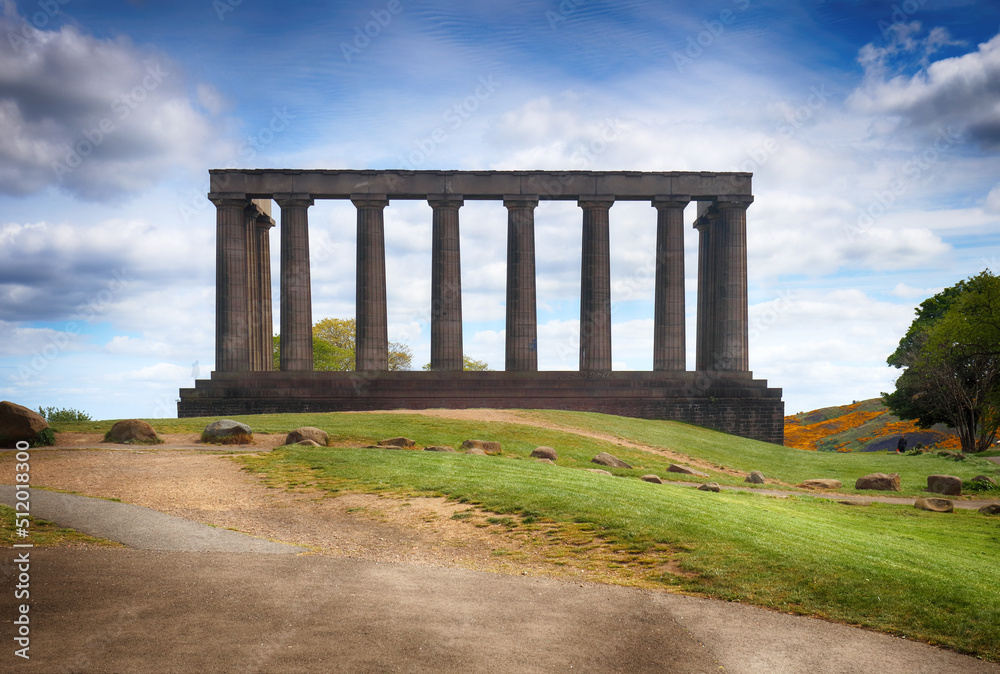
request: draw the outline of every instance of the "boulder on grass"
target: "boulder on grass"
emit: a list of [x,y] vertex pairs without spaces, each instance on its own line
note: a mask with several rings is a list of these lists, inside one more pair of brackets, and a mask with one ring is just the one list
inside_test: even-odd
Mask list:
[[[320,447],[321,445],[315,441],[310,439],[304,439],[294,443],[301,446]],[[293,444],[287,442],[284,444]]]
[[672,472],[701,477],[711,477],[707,474],[688,467],[676,464],[671,464],[667,468],[668,472]]
[[601,452],[592,459],[591,462],[602,465],[627,469],[632,469],[631,465],[609,453],[605,452]]
[[899,491],[901,488],[900,477],[898,473],[891,474],[877,473],[872,473],[857,479],[855,489],[860,490]]
[[722,490],[719,484],[712,482],[708,482],[710,483],[705,483],[699,486],[697,490],[708,491],[718,493]]
[[535,459],[536,462],[551,465],[556,465],[555,462],[550,459],[544,458],[539,458]]
[[465,454],[486,456],[487,452],[480,448],[472,448],[466,450]]
[[1000,504],[996,503],[993,503],[982,506],[978,510],[979,513],[987,515],[1000,515]]
[[839,489],[843,487],[841,481],[833,479],[809,479],[797,486],[804,488],[821,489]]
[[106,442],[124,444],[158,444],[163,443],[151,425],[143,420],[135,419],[117,421],[106,434],[104,440]]
[[650,474],[640,477],[641,480],[656,484],[662,484],[664,483],[663,479],[658,476],[654,474]]
[[329,440],[329,436],[327,432],[315,427],[300,427],[287,434],[284,445],[298,444],[305,440],[310,440],[316,443],[317,446],[326,446]]
[[947,475],[930,475],[927,479],[927,491],[946,495],[957,496],[962,494],[962,481],[959,477]]
[[40,432],[49,427],[48,423],[43,416],[27,408],[8,401],[2,401],[0,405],[0,447],[15,448],[17,442],[23,441],[32,442]]
[[544,459],[548,459],[555,462],[558,458],[557,452],[552,447],[544,446],[540,446],[531,452],[530,456],[533,458]]
[[403,437],[395,437],[388,439],[379,441],[377,445],[385,447],[409,448],[415,446],[415,441],[411,439]]
[[469,439],[462,442],[462,447],[466,449],[480,449],[484,451],[488,454],[499,454],[501,451],[501,443],[496,441],[489,441],[474,439]]
[[232,420],[228,420],[224,419],[213,422],[206,426],[202,434],[202,442],[226,444],[249,444],[252,440],[252,430],[248,425]]
[[915,501],[914,507],[925,511],[949,513],[954,511],[954,505],[952,501],[948,499],[931,497],[920,498]]
[[758,470],[754,470],[743,480],[748,483],[757,484],[765,484],[765,478],[762,472]]
[[447,446],[427,446],[423,451],[445,452],[449,452],[453,453],[456,451],[453,447]]
[[585,469],[590,472],[595,473],[600,475],[609,476],[613,477],[613,474],[608,471],[600,469]]

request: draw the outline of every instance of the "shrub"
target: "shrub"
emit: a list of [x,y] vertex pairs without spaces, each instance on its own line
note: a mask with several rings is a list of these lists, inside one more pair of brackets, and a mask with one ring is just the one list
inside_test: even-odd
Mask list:
[[29,443],[31,447],[41,446],[50,446],[55,444],[55,436],[53,430],[50,428],[43,428]]
[[963,481],[963,492],[1000,492],[1000,486],[996,485],[984,480],[973,480],[971,481]]
[[39,412],[49,423],[83,421],[92,421],[92,418],[84,412],[66,407],[66,409],[53,407],[46,408],[40,407]]

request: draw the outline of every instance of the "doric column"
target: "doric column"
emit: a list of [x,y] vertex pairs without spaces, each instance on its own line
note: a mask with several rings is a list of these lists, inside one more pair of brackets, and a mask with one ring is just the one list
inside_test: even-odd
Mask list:
[[262,314],[259,255],[257,236],[257,217],[262,214],[259,208],[252,201],[244,211],[246,235],[247,285],[248,320],[248,335],[250,358],[250,371],[260,371],[263,367],[260,351],[260,326],[262,322]]
[[580,371],[611,371],[611,300],[609,210],[615,201],[613,196],[582,200],[577,203],[583,210],[581,277],[580,360]]
[[248,285],[247,232],[245,210],[249,201],[242,195],[209,194],[209,198],[217,208],[216,309],[216,345],[215,370],[222,372],[241,372],[250,370]]
[[277,194],[273,196],[280,208],[280,260],[280,370],[285,371],[311,371],[313,367],[311,292],[308,225],[308,209],[314,202],[308,194]]
[[256,244],[256,255],[258,262],[257,280],[258,284],[258,293],[261,309],[260,313],[261,321],[258,327],[260,338],[259,342],[261,367],[259,369],[270,371],[274,370],[273,357],[273,317],[271,283],[270,248],[270,230],[275,224],[274,220],[267,213],[261,213],[256,220],[255,234]]
[[385,195],[352,195],[351,199],[357,208],[357,271],[356,294],[356,371],[388,371],[388,351],[384,227],[384,208],[389,203]]
[[537,326],[534,231],[534,210],[538,203],[538,196],[505,196],[504,205],[508,210],[507,279],[506,294],[506,346],[505,370],[510,371],[537,371]]
[[431,350],[431,370],[462,371],[464,366],[463,354],[462,309],[459,218],[459,209],[464,202],[460,195],[433,195],[428,197],[428,202],[433,209],[432,234],[432,265]]
[[654,342],[653,371],[684,371],[686,367],[685,301],[683,213],[691,198],[684,196],[667,196],[654,199],[652,205],[657,211],[656,261],[654,313]]
[[715,366],[715,328],[714,324],[717,287],[715,272],[716,268],[716,252],[714,248],[716,233],[714,225],[717,219],[717,213],[713,210],[702,211],[699,207],[699,216],[693,226],[699,233],[698,264],[696,345],[696,370],[703,371],[719,369]]
[[753,201],[752,197],[731,198],[720,198],[716,204],[719,215],[717,282],[719,286],[718,303],[716,307],[716,322],[718,357],[719,366],[715,369],[731,371],[749,371],[748,326],[748,292],[747,269],[746,210]]

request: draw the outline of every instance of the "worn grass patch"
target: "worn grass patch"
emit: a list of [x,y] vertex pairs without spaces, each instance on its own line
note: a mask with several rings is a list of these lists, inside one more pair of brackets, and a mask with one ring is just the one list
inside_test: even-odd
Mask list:
[[28,536],[24,537],[19,536],[16,529],[16,517],[14,509],[5,505],[0,505],[0,522],[3,526],[0,530],[0,546],[9,547],[15,544],[29,543],[36,547],[69,547],[85,545],[92,545],[112,547],[123,547],[119,543],[105,539],[90,536],[72,529],[64,528],[45,520],[29,517]]
[[278,487],[293,481],[332,491],[350,490],[445,496],[489,511],[481,525],[522,532],[526,542],[550,548],[552,564],[571,563],[613,576],[625,570],[631,578],[667,584],[692,592],[861,625],[1000,661],[1000,571],[994,561],[1000,541],[1000,520],[969,511],[943,515],[878,504],[862,509],[808,496],[782,499],[741,492],[707,493],[691,488],[651,484],[635,479],[619,479],[516,459],[426,452],[294,447],[237,459]]

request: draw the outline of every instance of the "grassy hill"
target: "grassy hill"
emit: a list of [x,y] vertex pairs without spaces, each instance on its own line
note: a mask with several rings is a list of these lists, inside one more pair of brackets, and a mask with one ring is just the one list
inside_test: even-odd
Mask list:
[[785,417],[785,445],[797,449],[834,452],[858,452],[895,451],[899,437],[904,436],[907,440],[907,448],[911,449],[920,444],[927,448],[955,450],[960,450],[961,446],[958,436],[943,424],[927,429],[918,428],[914,421],[904,421],[890,414],[881,401],[876,398],[842,406],[829,407]]
[[[283,434],[299,426],[317,426],[332,435],[330,447],[289,446],[234,458],[275,488],[318,489],[330,495],[359,491],[401,497],[444,496],[470,507],[454,516],[517,538],[549,559],[554,572],[572,565],[606,573],[609,581],[649,587],[664,587],[872,628],[1000,661],[1000,567],[995,562],[1000,519],[968,509],[942,515],[890,504],[850,505],[802,490],[787,499],[739,491],[708,492],[678,485],[655,484],[639,479],[650,473],[672,480],[742,485],[745,473],[760,469],[772,481],[791,486],[809,478],[840,478],[849,494],[856,478],[871,472],[900,472],[904,492],[885,494],[920,496],[929,474],[947,473],[969,480],[976,474],[1000,476],[999,466],[977,456],[958,462],[932,454],[909,455],[805,451],[728,435],[676,422],[653,421],[578,412],[512,411],[517,421],[473,421],[400,413],[383,414],[341,413],[234,417],[261,433]],[[376,440],[401,435],[415,439],[419,448],[434,445],[458,446],[469,437],[502,442],[500,456],[365,448]],[[148,420],[162,433],[199,431],[214,418]],[[590,473],[591,458],[604,450],[632,463],[633,468],[609,468],[612,476]],[[705,479],[668,472],[669,464],[687,460],[710,475]],[[533,461],[529,453],[540,444],[557,449],[556,466]],[[112,422],[63,423],[60,430],[107,431]],[[876,418],[878,409],[851,410]]]

